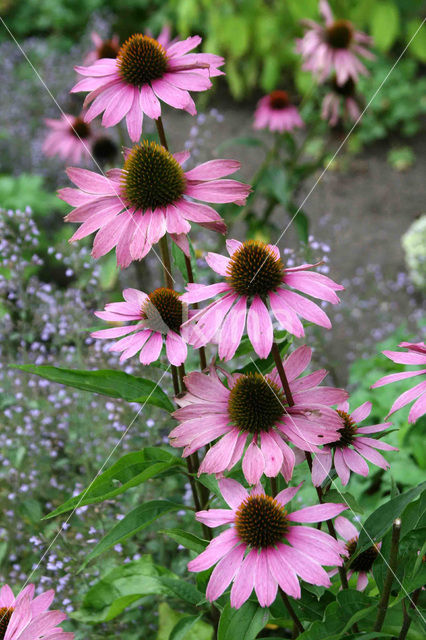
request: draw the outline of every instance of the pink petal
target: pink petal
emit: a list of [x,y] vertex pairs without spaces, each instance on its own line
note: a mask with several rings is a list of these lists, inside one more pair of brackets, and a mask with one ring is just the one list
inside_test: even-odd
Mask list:
[[273,341],[273,332],[272,323],[267,308],[258,295],[255,295],[252,303],[249,309],[247,319],[247,332],[254,349],[260,358],[266,358],[269,354],[271,350]]
[[285,556],[287,545],[279,544],[276,549],[270,548],[267,551],[268,565],[272,575],[284,592],[289,595],[295,598],[300,598],[301,594],[300,585],[296,575],[291,565],[287,560]]
[[357,473],[365,477],[369,474],[369,470],[368,466],[361,456],[352,449],[348,448],[344,448],[342,451],[343,457],[346,464],[354,473]]
[[209,202],[218,203],[222,203],[235,202],[239,204],[245,204],[246,199],[250,191],[250,186],[237,181],[228,179],[220,179],[207,182],[203,182],[198,184],[188,183],[186,190],[186,194],[197,199]]
[[364,591],[368,584],[368,577],[366,572],[362,571],[360,571],[358,576],[357,583],[357,590],[360,591]]
[[141,136],[142,130],[143,116],[143,112],[140,106],[139,92],[135,87],[133,93],[133,100],[132,105],[129,111],[126,116],[127,129],[129,134],[130,139],[134,142],[138,142]]
[[151,87],[147,84],[143,84],[140,89],[140,106],[142,110],[149,118],[157,120],[161,115],[161,106],[159,101]]
[[154,91],[158,98],[173,107],[179,109],[188,110],[193,115],[195,115],[196,111],[192,106],[192,101],[187,91],[179,89],[163,79],[157,79],[151,83]]
[[212,566],[220,559],[228,553],[239,541],[234,528],[229,528],[221,533],[211,541],[205,550],[193,560],[188,563],[188,570],[194,572],[204,571]]
[[354,539],[358,540],[359,533],[355,526],[346,518],[342,516],[339,516],[335,519],[334,524],[335,528],[339,535],[347,541]]
[[229,552],[217,565],[213,571],[208,584],[206,592],[206,598],[211,602],[218,598],[227,588],[233,579],[241,565],[246,548],[245,544],[242,544]]
[[235,445],[238,438],[238,431],[233,430],[224,436],[212,447],[208,450],[204,459],[199,468],[199,475],[202,473],[220,473],[226,469],[232,456]]
[[215,253],[210,252],[206,254],[205,259],[210,268],[219,274],[225,276],[228,274],[228,270],[230,262],[230,259],[225,256]]
[[350,475],[350,471],[345,462],[340,448],[336,448],[334,455],[334,465],[337,473],[342,483],[345,487],[349,481]]
[[409,353],[390,351],[382,351],[383,354],[394,362],[399,364],[414,365],[420,364],[421,365],[426,363],[426,358],[425,354],[409,352]]
[[261,607],[266,607],[271,605],[274,601],[277,594],[278,584],[269,569],[268,558],[268,552],[263,548],[258,555],[257,559],[257,563],[255,571],[255,581],[254,585],[256,594]]
[[109,195],[116,195],[116,186],[107,178],[94,172],[84,169],[71,167],[66,170],[67,174],[71,181],[84,191],[92,194]]
[[303,482],[295,487],[290,487],[285,489],[278,493],[275,499],[280,505],[284,507],[287,503],[291,501],[298,492],[302,486]]
[[212,160],[199,165],[185,174],[188,180],[203,181],[207,180],[208,181],[226,176],[233,173],[239,169],[241,165],[238,161],[217,159],[219,160]]
[[257,563],[258,553],[258,549],[252,549],[243,561],[235,577],[231,591],[231,607],[239,609],[250,596],[254,586],[255,574]]
[[371,447],[362,444],[357,442],[355,446],[360,453],[368,460],[374,464],[386,470],[390,469],[390,465],[384,457],[377,451]]
[[348,508],[347,505],[338,503],[326,503],[303,508],[287,515],[287,519],[291,521],[309,523],[319,522],[333,518]]
[[286,557],[294,570],[304,581],[321,586],[327,587],[331,586],[330,580],[325,570],[318,564],[313,561],[310,557],[299,550],[292,547],[288,546],[285,553]]
[[331,327],[331,323],[328,317],[322,309],[315,303],[292,291],[285,290],[282,296],[291,308],[305,319],[318,325],[330,329]]
[[146,343],[142,349],[140,353],[139,359],[142,364],[147,365],[154,361],[158,359],[161,351],[163,342],[163,338],[161,334],[157,332],[153,332],[150,338]]
[[361,422],[370,415],[372,407],[372,403],[370,402],[364,402],[363,404],[353,411],[352,410],[351,416],[356,423]]
[[325,479],[328,475],[330,471],[332,462],[332,454],[330,450],[325,448],[321,453],[317,453],[313,459],[312,470],[312,481],[315,487],[320,486]]
[[261,432],[261,451],[264,458],[265,464],[264,472],[267,477],[276,477],[280,472],[283,462],[283,455],[281,449],[276,444],[275,440],[266,432]]
[[231,523],[235,520],[235,513],[228,509],[210,509],[205,511],[200,511],[196,513],[196,519],[200,522],[206,525],[211,528]]
[[426,389],[426,380],[416,385],[412,388],[400,395],[396,400],[389,411],[389,415],[400,409],[408,404],[413,400],[422,394]]
[[[372,385],[371,388],[375,388],[380,387],[393,382],[417,376],[426,373],[426,369],[421,370],[404,372],[387,375],[381,378]],[[70,204],[73,202],[66,201]]]
[[167,357],[170,363],[175,366],[180,366],[186,360],[187,356],[187,347],[184,341],[181,336],[174,332],[170,330],[166,338],[166,349]]
[[234,510],[238,509],[242,502],[248,498],[248,493],[246,489],[238,482],[230,478],[224,478],[218,481],[220,491],[223,497],[229,506]]
[[242,467],[244,475],[248,483],[252,485],[257,484],[264,470],[265,464],[264,458],[261,451],[255,442],[252,441],[248,447],[243,460]]
[[237,302],[230,313],[226,317],[222,325],[219,340],[219,358],[227,361],[233,357],[240,343],[242,335],[244,331],[246,314],[247,299],[244,295]]
[[409,413],[408,420],[409,423],[414,423],[422,416],[426,413],[426,393],[419,397],[412,407]]
[[230,286],[226,283],[221,282],[215,284],[209,285],[195,284],[189,283],[186,288],[187,288],[187,293],[184,293],[181,297],[181,301],[188,303],[193,303],[203,301],[210,298],[222,293],[226,292],[230,290]]

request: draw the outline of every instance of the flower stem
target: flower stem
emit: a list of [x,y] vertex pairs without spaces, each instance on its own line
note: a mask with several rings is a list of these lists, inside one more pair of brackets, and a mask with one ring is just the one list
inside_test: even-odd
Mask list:
[[387,573],[386,575],[382,593],[378,606],[378,610],[376,619],[373,630],[377,632],[381,630],[386,614],[390,596],[391,588],[397,566],[401,521],[398,517],[393,524],[391,546]]
[[294,405],[294,401],[287,378],[285,372],[282,362],[281,355],[277,344],[274,340],[272,347],[272,352],[273,356],[277,369],[285,394],[289,407]]
[[157,129],[157,130],[161,144],[166,150],[168,150],[168,146],[163,125],[161,116],[155,121]]
[[[289,383],[286,376],[278,346],[274,340],[272,348],[272,352],[277,369],[285,394],[289,406],[294,406],[294,400],[291,392]],[[338,568],[342,586],[343,588],[347,589],[348,585],[345,567],[341,566]],[[337,535],[332,520],[327,520],[326,523],[330,534],[337,540]],[[306,451],[305,454],[310,471],[312,471],[312,457],[310,452]],[[323,503],[323,496],[321,487],[316,487],[317,496],[320,503]]]
[[[398,640],[405,640],[407,636],[410,625],[411,625],[412,619],[408,614],[407,609],[405,602],[406,598],[402,601],[403,613],[403,622]],[[415,608],[421,591],[421,587],[414,591],[411,601],[410,608]]]
[[[279,591],[284,604],[286,607],[298,631],[303,633],[304,629],[304,628],[296,614],[291,604],[289,599],[283,590],[280,587]],[[295,637],[299,636],[298,635],[298,634],[294,636]]]

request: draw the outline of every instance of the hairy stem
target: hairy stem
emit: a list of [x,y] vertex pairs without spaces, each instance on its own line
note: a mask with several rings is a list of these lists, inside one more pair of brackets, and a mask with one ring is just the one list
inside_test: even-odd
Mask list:
[[384,622],[390,597],[391,588],[397,566],[399,542],[401,523],[401,521],[398,517],[393,524],[391,546],[388,567],[381,597],[379,602],[377,615],[373,630],[376,631],[380,631]]

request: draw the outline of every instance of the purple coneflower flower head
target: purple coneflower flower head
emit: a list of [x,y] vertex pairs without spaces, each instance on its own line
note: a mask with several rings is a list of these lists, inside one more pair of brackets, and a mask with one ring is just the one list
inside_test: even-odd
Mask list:
[[421,381],[413,387],[399,396],[394,402],[388,415],[390,415],[408,404],[414,400],[415,401],[409,412],[408,421],[413,423],[426,413],[426,346],[424,342],[413,343],[407,342],[401,342],[398,346],[402,348],[406,348],[408,352],[390,351],[383,351],[384,355],[397,364],[412,365],[419,365],[425,367],[418,370],[407,371],[388,375],[381,378],[371,386],[374,388],[380,387],[397,381],[419,376],[422,377]]
[[372,407],[371,402],[366,402],[351,412],[349,412],[349,403],[345,401],[338,406],[337,414],[342,418],[343,426],[339,431],[336,441],[324,446],[321,452],[316,453],[313,463],[312,472],[312,481],[315,486],[319,486],[329,474],[334,459],[334,467],[343,485],[348,483],[351,471],[366,477],[370,471],[365,459],[386,470],[390,469],[390,465],[378,450],[396,451],[396,448],[380,440],[368,437],[368,435],[386,430],[392,423],[388,422],[369,426],[358,427],[358,423],[363,421],[370,415]]
[[[355,572],[358,574],[357,585],[357,591],[363,591],[368,583],[368,573],[371,569],[373,564],[379,553],[382,543],[374,544],[360,554],[351,562],[351,557],[355,554],[359,536],[358,530],[346,517],[340,516],[335,519],[334,525],[336,530],[339,534],[346,542],[346,549],[348,556],[348,571],[347,576],[349,580]],[[336,574],[338,570],[333,570],[329,573],[330,577]]]
[[342,85],[350,78],[356,82],[359,74],[367,74],[367,70],[358,57],[374,58],[374,57],[367,47],[372,44],[372,39],[365,34],[355,29],[352,23],[346,20],[334,20],[328,1],[320,0],[320,11],[325,21],[325,27],[311,20],[305,22],[308,29],[303,38],[298,40],[296,49],[302,56],[304,61],[303,68],[316,74],[322,83],[334,71],[338,85]]
[[273,132],[283,133],[284,131],[291,132],[296,128],[300,128],[304,126],[303,122],[297,108],[291,104],[287,91],[276,90],[265,96],[259,100],[254,116],[254,129],[262,129],[266,128]]
[[161,115],[161,101],[175,108],[185,110],[193,116],[197,112],[189,91],[204,91],[211,87],[210,77],[223,74],[218,68],[225,63],[222,57],[206,53],[198,54],[189,52],[201,43],[200,36],[189,37],[185,40],[172,43],[161,42],[147,35],[134,34],[122,45],[116,58],[104,58],[96,61],[88,67],[80,66],[75,67],[76,71],[85,78],[73,86],[72,92],[90,91],[85,101],[85,106],[91,105],[84,118],[89,122],[103,112],[102,124],[106,127],[112,127],[125,118],[129,135],[133,142],[140,140],[144,112],[149,118],[158,119]]
[[65,217],[66,221],[83,223],[69,241],[76,241],[96,232],[92,253],[93,257],[99,258],[115,247],[118,265],[125,268],[134,260],[141,260],[167,231],[178,244],[191,229],[190,221],[223,234],[227,226],[217,212],[210,206],[195,202],[191,198],[217,203],[232,202],[243,205],[250,190],[250,186],[237,181],[222,178],[238,170],[241,164],[232,160],[212,160],[185,172],[182,165],[189,156],[188,151],[173,155],[162,146],[154,142],[143,142],[126,151],[125,163],[123,169],[112,169],[105,175],[77,168],[68,168],[67,174],[78,189],[64,188],[59,191],[59,197],[76,208]]
[[355,84],[351,77],[344,84],[338,85],[335,79],[333,79],[331,88],[324,98],[322,104],[322,108],[321,115],[322,119],[327,120],[332,127],[337,125],[340,119],[349,118],[353,123],[358,119],[361,113],[356,97]]
[[297,493],[301,486],[284,489],[274,498],[265,494],[263,487],[259,484],[250,493],[233,479],[221,479],[219,485],[222,496],[231,509],[211,509],[196,513],[197,520],[212,528],[227,524],[231,525],[210,542],[206,550],[188,564],[188,569],[195,572],[204,571],[216,564],[207,587],[206,596],[209,601],[217,600],[232,582],[231,597],[231,607],[238,608],[242,606],[254,589],[260,605],[266,607],[272,604],[276,598],[278,586],[286,593],[295,598],[301,598],[299,578],[312,584],[329,587],[330,580],[322,565],[342,565],[342,545],[328,534],[315,528],[301,526],[295,523],[316,523],[335,517],[347,508],[344,504],[324,504],[306,507],[289,513],[284,507]]
[[80,163],[82,159],[88,160],[91,156],[91,147],[94,137],[92,133],[91,128],[84,120],[82,116],[73,116],[69,114],[63,114],[60,119],[44,119],[50,130],[43,144],[43,151],[45,155],[51,157],[56,155],[68,162],[75,163]]
[[285,268],[278,247],[251,240],[242,243],[236,240],[227,240],[226,244],[230,258],[214,253],[207,253],[206,261],[213,270],[225,278],[223,282],[211,285],[188,284],[187,291],[182,298],[185,302],[195,303],[220,295],[221,297],[196,314],[185,329],[188,333],[188,342],[199,348],[216,338],[219,345],[219,358],[226,360],[232,359],[243,335],[247,317],[247,333],[255,351],[263,359],[270,354],[273,342],[273,327],[267,304],[280,326],[299,338],[304,336],[304,329],[299,316],[315,324],[330,329],[332,324],[325,312],[314,302],[290,289],[295,289],[310,296],[336,304],[340,301],[336,292],[345,288],[322,274],[310,271],[318,264],[304,264],[297,267]]
[[148,294],[135,289],[128,288],[123,291],[124,302],[108,303],[103,311],[94,312],[96,316],[109,322],[132,323],[121,326],[117,326],[92,333],[92,337],[102,339],[121,338],[110,346],[110,351],[121,352],[120,363],[138,353],[140,362],[145,365],[152,363],[160,357],[164,340],[166,347],[167,358],[172,365],[179,366],[187,359],[187,346],[180,333],[180,326],[187,317],[187,306],[182,302],[178,293],[171,289],[165,288],[160,288]]
[[55,610],[48,611],[55,595],[53,589],[34,597],[35,588],[33,584],[28,585],[15,597],[9,585],[5,584],[0,591],[0,640],[41,640],[45,638],[51,640],[73,640],[75,634],[63,631],[58,625],[67,617],[63,612]]
[[293,407],[288,405],[276,368],[266,376],[256,373],[227,375],[228,387],[222,382],[213,366],[209,375],[197,372],[190,373],[185,379],[187,394],[175,400],[180,407],[173,415],[182,423],[170,433],[171,445],[177,447],[184,447],[183,457],[188,456],[207,444],[217,441],[208,451],[200,466],[199,473],[221,474],[233,468],[240,459],[244,475],[249,484],[257,484],[263,474],[273,478],[281,472],[287,482],[291,479],[295,462],[295,456],[287,441],[306,451],[319,451],[318,445],[333,441],[338,435],[343,422],[330,406],[343,401],[347,396],[345,390],[318,386],[328,372],[321,370],[300,378],[310,361],[312,353],[310,348],[302,345],[282,362],[294,401]]
[[[87,54],[84,60],[84,65],[90,65],[100,59],[115,59],[119,53],[120,45],[118,35],[114,34],[110,39],[103,39],[97,32],[93,31],[91,34],[91,39],[95,48]],[[161,41],[159,37],[157,41]]]

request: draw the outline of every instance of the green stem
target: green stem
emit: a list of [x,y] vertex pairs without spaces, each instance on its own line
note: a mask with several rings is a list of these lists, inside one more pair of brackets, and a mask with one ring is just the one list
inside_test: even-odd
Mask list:
[[[293,621],[295,626],[299,632],[304,633],[304,628],[296,614],[291,604],[289,599],[282,589],[280,587],[279,591],[284,604],[286,607]],[[298,637],[298,632],[297,634],[292,637]]]
[[386,614],[389,601],[392,584],[397,566],[399,541],[401,525],[401,521],[398,517],[393,524],[391,546],[388,567],[381,597],[379,602],[377,615],[373,630],[378,632],[381,630]]
[[[411,625],[412,619],[408,614],[407,607],[405,602],[407,599],[402,600],[403,614],[403,622],[398,640],[405,640],[407,636],[408,632]],[[413,594],[410,604],[410,608],[416,608],[417,602],[421,592],[421,588],[418,588]]]
[[[285,394],[288,404],[290,407],[294,405],[294,400],[291,392],[289,383],[286,376],[278,346],[274,340],[272,348],[272,352],[277,369]],[[342,586],[343,588],[347,589],[348,585],[345,567],[341,566],[338,568]],[[337,541],[337,535],[332,520],[327,520],[326,523],[330,533]],[[312,470],[312,457],[310,452],[305,452],[306,459],[311,472]],[[323,496],[321,487],[316,487],[317,496],[320,503],[323,503]]]

